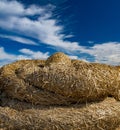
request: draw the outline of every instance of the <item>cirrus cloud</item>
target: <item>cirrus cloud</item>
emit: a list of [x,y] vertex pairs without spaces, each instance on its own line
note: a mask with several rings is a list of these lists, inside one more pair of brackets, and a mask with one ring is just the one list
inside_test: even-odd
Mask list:
[[[6,1],[1,0],[0,3],[0,28],[19,34],[24,34],[24,36],[30,37],[38,40],[40,45],[41,43],[41,42],[45,44],[50,45],[54,47],[59,47],[64,49],[73,50],[79,48],[79,44],[76,42],[64,41],[65,36],[66,37],[69,37],[69,35],[67,36],[63,34],[62,35],[63,27],[64,26],[57,25],[57,21],[58,22],[56,19],[52,19],[52,11],[54,7],[55,6],[49,5],[48,5],[44,7],[40,7],[33,5],[26,7],[22,4],[16,1],[10,1],[4,0]],[[37,18],[35,19],[31,19],[28,15],[33,17],[37,15]],[[3,14],[7,17],[2,17],[2,15]],[[6,10],[10,10],[10,12],[8,11]]]
[[39,45],[37,43],[29,39],[21,37],[9,35],[0,35],[0,38],[6,38],[11,40],[14,41],[24,44],[33,45]]

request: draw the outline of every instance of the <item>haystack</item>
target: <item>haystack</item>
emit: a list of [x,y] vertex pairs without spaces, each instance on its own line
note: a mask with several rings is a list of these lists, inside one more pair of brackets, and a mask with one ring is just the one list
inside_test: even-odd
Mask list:
[[35,104],[48,105],[52,104],[53,105],[58,105],[62,104],[64,105],[73,103],[78,102],[82,103],[84,102],[104,100],[106,97],[111,96],[118,100],[120,99],[120,80],[119,69],[118,67],[95,63],[89,63],[81,61],[76,60],[72,60],[66,55],[62,53],[57,53],[49,57],[46,61],[40,60],[28,60],[15,62],[15,63],[4,66],[1,70],[0,83],[2,87],[2,89],[6,92],[9,97],[15,98],[22,101],[24,100],[28,102],[31,102]]
[[[0,85],[1,91],[5,91],[4,92],[8,97],[18,99],[21,101],[25,101],[30,102],[34,104],[46,105],[50,105],[59,104],[57,105],[65,104],[69,104],[70,101],[65,97],[64,96],[47,90],[32,84],[33,82],[37,82],[32,80],[31,79],[31,83],[26,80],[26,78],[28,75],[32,75],[36,72],[44,67],[45,61],[41,60],[21,60],[23,61],[18,61],[12,64],[5,65],[5,66],[1,68],[0,81],[1,87]],[[39,84],[40,87],[43,84]]]
[[89,63],[81,61],[75,60],[71,60],[71,63],[69,57],[64,54],[58,53],[57,53],[48,58],[45,63],[45,66],[32,74],[26,77],[26,81],[33,85],[48,91],[51,92],[59,94],[65,97],[72,102],[71,98],[72,99],[74,99],[74,102],[82,102],[91,101],[102,100],[108,96],[113,96],[115,99],[120,100],[120,77],[119,72],[117,67],[103,64],[93,63]]
[[72,60],[66,55],[62,53],[56,53],[48,58],[47,60],[26,60],[18,61],[14,63],[3,66],[0,70],[0,129],[6,130],[8,129],[12,130],[14,129],[19,130],[23,129],[28,130],[75,130],[120,130],[120,82],[119,67],[111,66],[103,64],[94,63],[90,63],[77,60]]

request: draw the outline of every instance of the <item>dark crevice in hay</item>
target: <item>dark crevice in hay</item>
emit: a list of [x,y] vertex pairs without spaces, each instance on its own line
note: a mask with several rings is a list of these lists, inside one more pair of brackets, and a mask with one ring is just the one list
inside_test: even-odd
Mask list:
[[38,65],[40,68],[44,68],[44,65],[40,65],[42,64]]
[[0,106],[2,106],[3,100],[7,97],[6,93],[2,90],[0,90]]
[[17,75],[22,71],[21,68],[17,68],[16,70],[15,68],[15,75]]
[[108,97],[113,97],[113,95],[109,94]]
[[61,107],[66,109],[68,108],[72,108],[70,107],[75,108],[81,109],[87,107],[88,107],[92,104],[98,103],[100,102],[91,102],[84,104],[85,103],[81,104],[76,104],[76,102],[70,103],[68,105],[68,103],[65,105],[66,104],[62,105],[64,104],[58,105],[48,105],[50,106],[46,105],[43,105],[35,104],[28,102],[24,100],[25,101],[21,101],[17,99],[10,97],[6,97],[6,95],[3,99],[2,97],[1,106],[4,107],[9,107],[16,110],[21,111],[31,109],[35,109],[44,110],[42,109],[46,110],[44,109],[48,110],[54,108],[61,108]]

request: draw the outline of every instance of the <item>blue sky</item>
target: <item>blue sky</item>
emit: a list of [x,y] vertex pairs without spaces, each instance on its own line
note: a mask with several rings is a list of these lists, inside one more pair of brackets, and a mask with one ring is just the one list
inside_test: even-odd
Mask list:
[[120,4],[120,0],[90,0],[57,0],[0,0],[0,66],[10,63],[17,60],[24,59],[45,59],[54,53],[60,51],[65,53],[73,59],[79,59],[91,62],[96,62],[109,64],[114,65],[119,65],[120,63]]

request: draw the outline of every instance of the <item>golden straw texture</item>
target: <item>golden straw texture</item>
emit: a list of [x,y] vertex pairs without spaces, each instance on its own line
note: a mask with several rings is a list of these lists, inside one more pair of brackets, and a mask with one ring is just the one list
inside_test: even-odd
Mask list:
[[[115,130],[120,124],[120,102],[115,101],[114,99],[108,98],[106,100],[99,103],[83,105],[75,105],[67,107],[67,106],[42,107],[42,108],[39,107],[35,109],[34,107],[32,108],[20,110],[14,109],[10,107],[0,107],[0,120],[1,128],[7,129],[14,130],[14,129],[19,130],[23,129],[28,130]],[[14,104],[15,108],[16,104]]]
[[47,60],[23,60],[15,62],[11,64],[6,65],[0,68],[0,130],[23,130],[86,130],[119,130],[120,128],[120,70],[120,66],[112,66],[103,64],[95,63],[90,63],[78,60],[72,60],[66,55],[64,53],[58,52],[49,57]]

